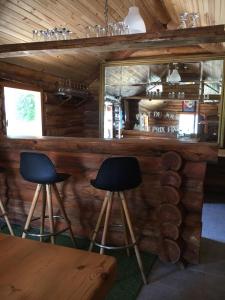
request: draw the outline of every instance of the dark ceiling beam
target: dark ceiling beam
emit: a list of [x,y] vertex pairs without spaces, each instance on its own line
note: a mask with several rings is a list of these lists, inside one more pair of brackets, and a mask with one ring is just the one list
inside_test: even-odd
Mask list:
[[48,53],[72,49],[87,49],[94,52],[110,52],[126,50],[137,50],[137,49],[174,47],[190,45],[195,45],[209,43],[225,42],[225,34],[224,25],[214,25],[216,26],[211,26],[174,30],[170,30],[158,32],[153,32],[120,36],[116,36],[80,39],[55,41],[39,42],[25,43],[5,45],[0,45],[0,58],[3,58],[11,56],[18,57],[16,56],[26,55],[28,56],[35,55],[41,52]]

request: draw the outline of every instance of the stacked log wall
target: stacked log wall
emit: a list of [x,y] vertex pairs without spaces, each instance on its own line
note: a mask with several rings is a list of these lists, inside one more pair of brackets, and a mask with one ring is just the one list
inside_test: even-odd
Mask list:
[[164,170],[162,173],[160,181],[162,189],[162,199],[158,209],[158,219],[160,234],[160,238],[159,242],[160,246],[160,252],[159,256],[162,261],[176,263],[181,259],[182,253],[182,243],[181,239],[183,219],[183,208],[180,202],[181,198],[181,194],[182,176],[180,176],[179,172],[182,166],[182,159],[180,155],[176,152],[170,151],[162,155],[162,166]]
[[99,124],[98,119],[98,102],[93,95],[88,95],[84,102],[80,104],[75,99],[64,102],[63,100],[59,100],[54,94],[49,92],[45,93],[44,100],[44,135],[51,136],[76,137],[99,137],[99,132],[98,128]]

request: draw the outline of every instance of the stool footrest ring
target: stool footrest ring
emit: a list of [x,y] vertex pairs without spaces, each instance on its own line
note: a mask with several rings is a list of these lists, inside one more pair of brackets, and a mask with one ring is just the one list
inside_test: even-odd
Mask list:
[[94,245],[98,246],[100,248],[111,250],[120,250],[134,247],[137,243],[136,240],[134,243],[122,246],[110,246],[99,244],[101,243],[94,242]]
[[58,231],[53,234],[52,233],[38,234],[29,232],[29,230],[23,230],[23,232],[30,236],[37,237],[46,237],[55,236],[64,232],[68,230],[70,228],[68,227],[64,228],[62,230]]
[[[70,229],[68,228],[70,227],[66,227],[54,233],[45,233],[41,234],[35,233],[31,233],[29,229],[25,230],[23,230],[23,233],[25,233],[30,236],[37,237],[46,237],[57,236],[57,235],[62,233]],[[56,219],[61,219],[65,220],[63,216],[54,215],[53,218]],[[31,220],[31,222],[41,219],[41,217],[36,217]],[[45,216],[44,218],[49,218],[49,216]]]

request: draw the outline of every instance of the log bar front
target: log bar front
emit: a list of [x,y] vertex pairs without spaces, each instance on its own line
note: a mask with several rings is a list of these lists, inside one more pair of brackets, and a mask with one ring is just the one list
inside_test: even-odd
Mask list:
[[[89,237],[94,227],[104,196],[104,192],[93,188],[90,184],[90,179],[94,178],[103,160],[111,156],[136,156],[139,161],[143,177],[143,181],[139,188],[126,193],[134,225],[141,249],[157,254],[162,261],[174,263],[183,260],[189,263],[198,263],[201,233],[201,219],[204,197],[203,188],[207,162],[217,161],[218,149],[216,144],[208,143],[191,143],[158,138],[147,139],[123,138],[125,139],[67,138],[44,137],[35,139],[25,138],[16,139],[2,138],[0,145],[0,165],[7,169],[6,177],[1,177],[1,195],[7,203],[10,217],[14,223],[24,225],[25,220],[35,188],[35,184],[23,181],[19,173],[19,166],[20,152],[25,150],[44,152],[53,160],[58,171],[72,174],[69,180],[58,186],[62,195],[65,207],[72,224],[75,235]],[[123,243],[123,233],[118,226],[109,232],[108,241],[114,244],[119,245]],[[111,218],[112,223],[120,223],[120,210],[115,201]]]

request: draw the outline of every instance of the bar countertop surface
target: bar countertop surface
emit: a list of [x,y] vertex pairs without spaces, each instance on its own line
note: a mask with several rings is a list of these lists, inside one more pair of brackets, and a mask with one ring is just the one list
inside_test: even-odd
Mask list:
[[22,149],[44,151],[49,151],[49,150],[57,152],[61,151],[65,152],[88,153],[99,153],[113,155],[142,155],[146,156],[168,151],[176,151],[186,158],[191,158],[195,161],[199,161],[203,160],[208,161],[216,161],[218,156],[218,146],[216,143],[212,143],[189,141],[177,140],[166,138],[130,138],[114,139],[92,138],[61,137],[53,137],[46,136],[38,138],[36,137],[32,138],[28,137],[12,138],[1,138],[0,149]]

